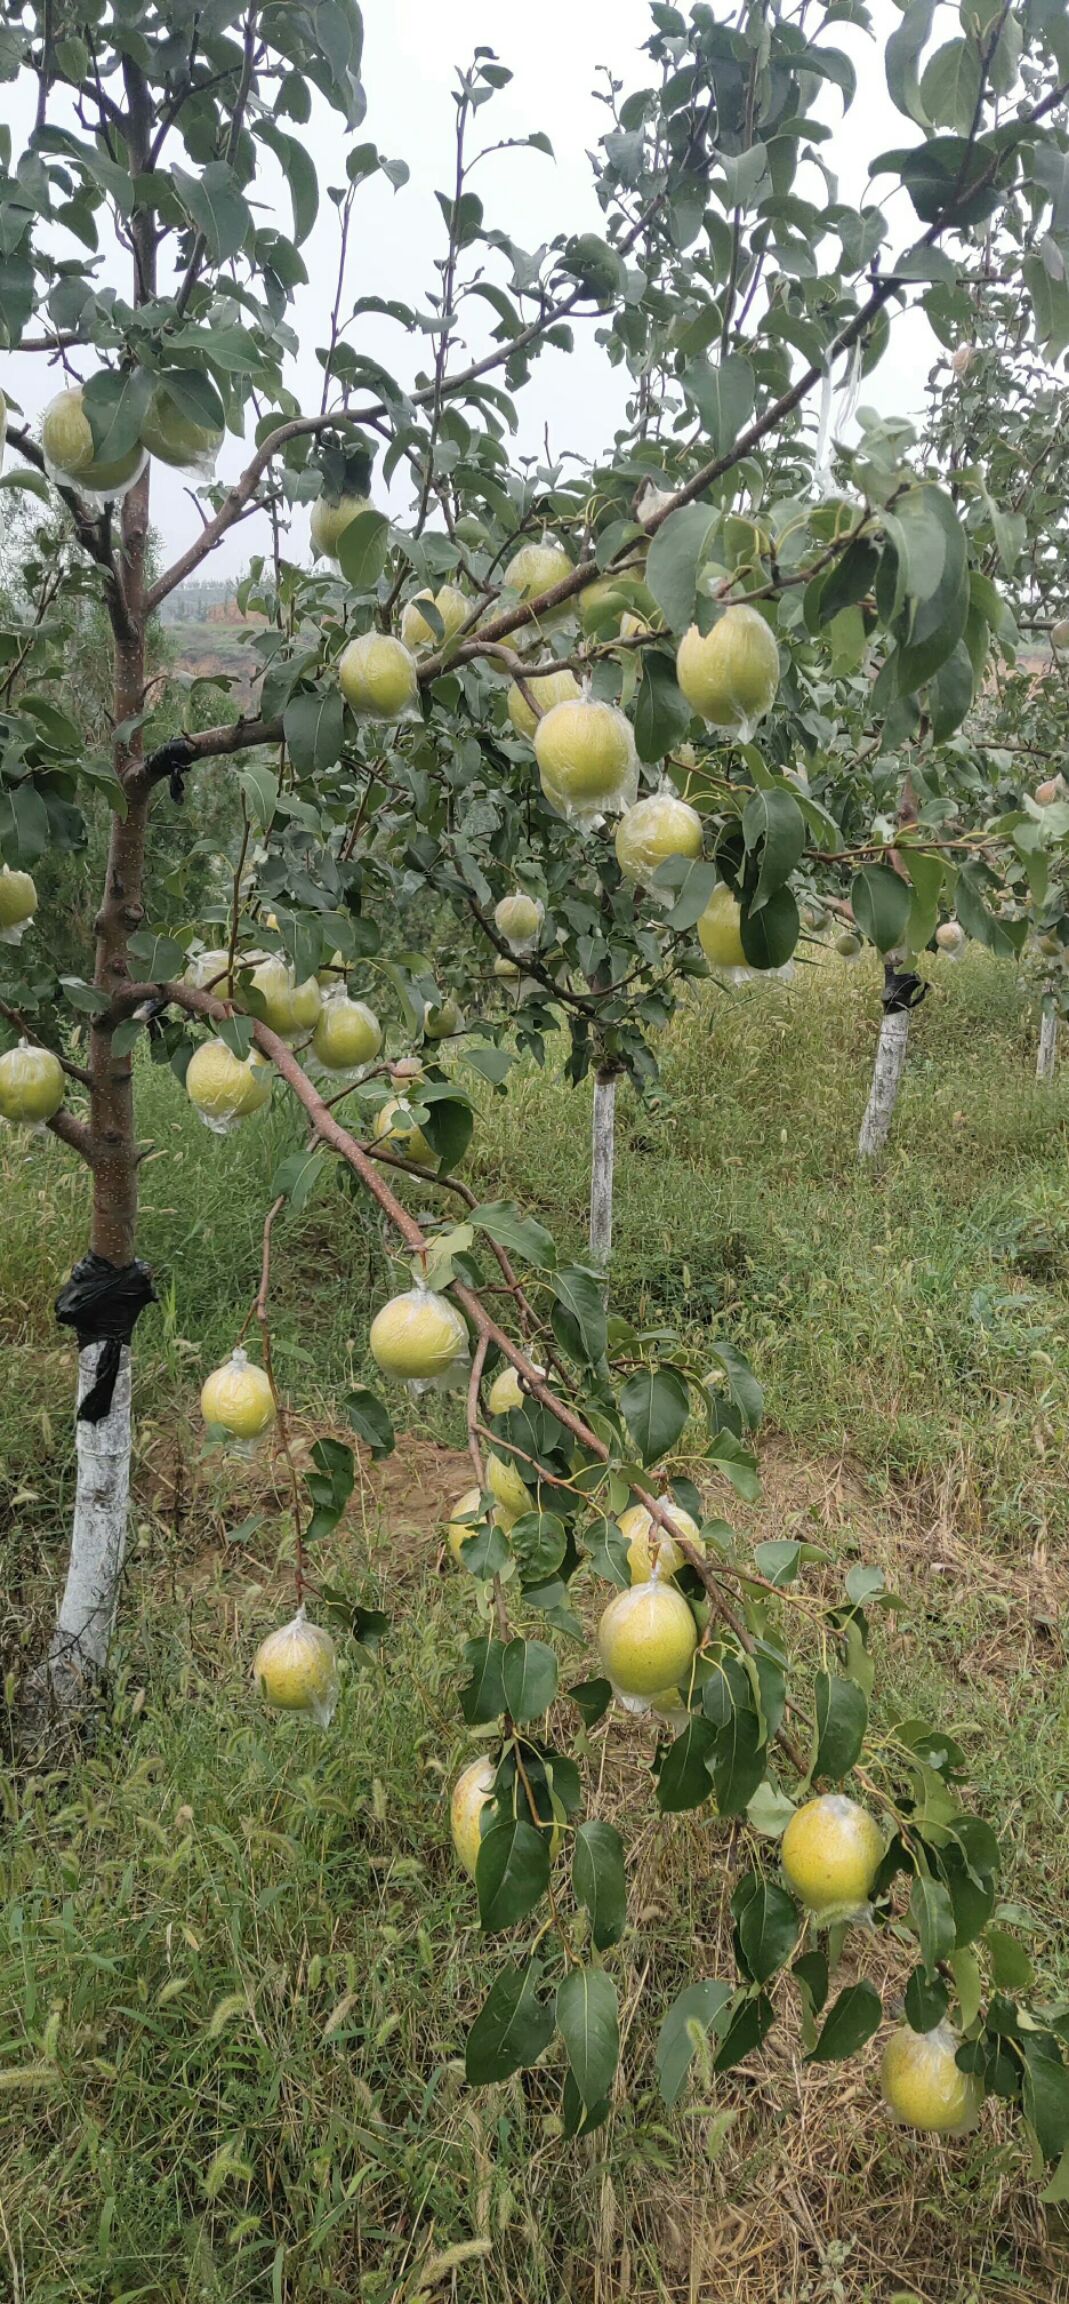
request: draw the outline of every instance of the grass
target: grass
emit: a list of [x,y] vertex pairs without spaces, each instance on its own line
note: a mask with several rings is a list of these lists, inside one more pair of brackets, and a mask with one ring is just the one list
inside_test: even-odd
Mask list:
[[[438,2296],[469,2304],[852,2304],[1044,2304],[1069,2297],[1057,2212],[1039,2207],[1016,2133],[993,2107],[975,2136],[949,2149],[900,2138],[876,2111],[873,2049],[850,2066],[804,2067],[792,2017],[741,2073],[703,2084],[674,2116],[658,2104],[650,2051],[660,2010],[683,1984],[727,1959],[726,1909],[740,1852],[705,1816],[649,1821],[645,1725],[594,1732],[589,1759],[593,1812],[619,1817],[629,1845],[632,1927],[613,1959],[625,2016],[624,2076],[607,2127],[585,2145],[560,2144],[556,2068],[475,2096],[462,2080],[463,2035],[502,1953],[482,1945],[447,1849],[446,1793],[466,1749],[455,1701],[457,1656],[473,1625],[473,1586],[436,1566],[442,1505],[467,1482],[454,1406],[435,1402],[385,1466],[363,1466],[352,1510],[329,1551],[334,1578],[394,1618],[383,1663],[348,1670],[330,1734],[263,1716],[247,1684],[253,1643],[287,1608],[285,1496],[271,1466],[206,1452],[195,1419],[198,1383],[230,1347],[255,1285],[263,1210],[293,1123],[282,1110],[224,1144],[206,1138],[168,1074],[145,1072],[144,1252],[159,1270],[162,1302],[139,1329],[136,1529],[109,1705],[87,1751],[9,1756],[1,1779],[7,1907],[0,1929],[0,2255],[15,2304],[408,2304]],[[908,1611],[879,1637],[878,1707],[933,1710],[967,1744],[977,1804],[1003,1824],[1008,1898],[1026,1910],[1040,1972],[1064,1992],[1069,1716],[1065,1662],[1069,1075],[1041,1094],[1031,1084],[1033,1025],[1011,972],[977,956],[948,971],[918,1020],[892,1147],[878,1171],[860,1174],[852,1156],[874,1040],[875,972],[837,968],[698,1000],[670,1035],[656,1110],[621,1093],[614,1304],[632,1319],[680,1327],[692,1351],[721,1328],[749,1352],[767,1390],[763,1501],[738,1519],[756,1533],[814,1535],[837,1556],[882,1563]],[[0,1153],[5,1224],[0,1257],[0,1499],[6,1566],[0,1644],[17,1678],[52,1607],[70,1501],[69,1350],[52,1325],[51,1300],[83,1243],[84,1187],[57,1145],[7,1137]],[[340,1392],[363,1372],[369,1316],[392,1274],[376,1220],[332,1186],[278,1228],[272,1303],[276,1354],[302,1442],[336,1418]],[[483,1106],[468,1172],[480,1194],[513,1194],[581,1249],[590,1094],[531,1071]],[[861,1955],[892,2001],[904,1973],[894,1944]]]

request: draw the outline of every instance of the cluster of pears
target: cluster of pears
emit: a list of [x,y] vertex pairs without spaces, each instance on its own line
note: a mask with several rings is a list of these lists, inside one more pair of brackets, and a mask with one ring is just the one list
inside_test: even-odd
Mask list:
[[[694,859],[702,853],[702,823],[698,812],[667,786],[639,800],[637,757],[631,723],[619,708],[592,696],[567,667],[527,681],[519,670],[510,685],[507,712],[517,733],[533,744],[542,792],[556,812],[583,829],[619,816],[615,845],[622,873],[670,905],[673,892],[656,885],[657,868],[673,858]],[[773,631],[757,609],[734,602],[704,634],[695,624],[684,636],[677,651],[677,680],[692,709],[710,725],[747,740],[776,697],[780,655]],[[446,583],[435,594],[425,587],[403,609],[400,637],[369,630],[348,643],[338,660],[338,679],[348,706],[358,719],[395,724],[418,715],[418,651],[447,645],[475,616],[460,589]],[[628,571],[594,580],[579,596],[580,621],[591,637],[607,629],[642,632],[658,611],[640,575]],[[573,573],[573,563],[563,546],[547,535],[520,545],[504,569],[505,586],[522,600],[541,598]],[[698,928],[702,948],[715,968],[745,970],[740,908],[727,886],[720,886]],[[319,498],[312,512],[312,537],[317,553],[336,558],[346,527],[368,506],[366,497]],[[538,901],[519,892],[501,901],[516,913],[514,925],[497,924],[513,956],[499,955],[494,972],[519,976],[515,958],[534,948],[542,921],[522,926],[522,908]]]
[[[356,1077],[379,1054],[383,1039],[381,1024],[368,1004],[349,995],[339,954],[329,968],[298,983],[294,969],[281,954],[253,955],[250,982],[258,996],[257,1011],[263,1022],[291,1046],[306,1040],[314,1064],[327,1075]],[[239,1058],[218,1035],[196,1048],[186,1071],[186,1092],[208,1128],[224,1134],[269,1102],[272,1073],[269,1063],[256,1049]],[[189,980],[200,988],[210,987],[225,998],[241,998],[231,977],[229,953],[219,948],[199,952],[187,972]]]
[[[336,1649],[330,1633],[309,1620],[302,1601],[292,1619],[262,1640],[253,1662],[253,1679],[263,1699],[275,1709],[309,1715],[322,1727],[330,1725],[339,1691]],[[251,1361],[240,1344],[226,1361],[208,1375],[201,1390],[200,1407],[205,1423],[213,1430],[227,1433],[240,1452],[247,1452],[275,1423],[277,1410],[273,1388],[266,1370]]]
[[[597,1634],[601,1664],[623,1709],[655,1712],[679,1726],[687,1717],[679,1692],[689,1684],[698,1647],[696,1618],[674,1579],[686,1555],[646,1507],[637,1504],[621,1515],[618,1525],[626,1540],[630,1587],[617,1593],[603,1610]],[[813,1795],[795,1810],[782,1837],[780,1856],[785,1882],[816,1928],[827,1928],[865,1919],[885,1852],[884,1834],[870,1811],[843,1793]],[[958,2038],[946,2022],[923,2034],[903,2023],[887,2038],[879,2074],[885,2103],[897,2120],[924,2133],[959,2135],[976,2122],[983,2094],[980,2081],[958,2068]],[[496,1770],[489,1756],[481,1755],[464,1768],[453,1788],[450,1812],[451,1836],[459,1864],[473,1878],[495,1795]],[[450,1550],[459,1562],[479,1509],[479,1490],[471,1490],[455,1504],[447,1533]],[[500,1399],[490,1395],[491,1413],[503,1413],[525,1397],[514,1370],[499,1377]],[[668,1496],[662,1498],[681,1537],[701,1551],[701,1534],[691,1517]],[[553,1853],[563,1836],[561,1827],[545,1819]],[[494,1518],[508,1528],[509,1510],[498,1502]]]
[[205,477],[212,471],[223,437],[223,428],[196,421],[179,405],[162,382],[153,391],[135,443],[115,457],[99,456],[82,385],[68,387],[55,396],[45,411],[41,423],[41,445],[47,468],[54,479],[102,500],[121,498],[140,478],[149,455],[167,465]]

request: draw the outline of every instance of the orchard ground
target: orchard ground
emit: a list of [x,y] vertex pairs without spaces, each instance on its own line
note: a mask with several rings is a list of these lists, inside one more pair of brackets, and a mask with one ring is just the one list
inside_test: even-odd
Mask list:
[[[477,1940],[475,1896],[448,1848],[448,1788],[466,1757],[454,1699],[459,1649],[475,1624],[474,1587],[439,1559],[443,1510],[470,1482],[459,1408],[435,1401],[384,1465],[363,1464],[352,1511],[315,1572],[395,1619],[385,1663],[347,1661],[342,1699],[329,1733],[263,1714],[248,1680],[256,1641],[290,1612],[283,1464],[208,1451],[196,1410],[201,1379],[231,1348],[255,1287],[270,1177],[298,1130],[286,1101],[225,1144],[206,1135],[169,1073],[143,1067],[144,1251],[158,1271],[162,1304],[140,1327],[135,1525],[109,1712],[75,1775],[57,1748],[29,1779],[12,1735],[4,1766],[6,1909],[0,1940],[0,2253],[20,2304],[209,2300],[611,2304],[1052,2304],[1069,2296],[1064,2208],[1043,2209],[1000,2107],[953,2147],[904,2137],[878,2109],[875,2043],[855,2062],[805,2069],[793,2020],[735,2074],[698,2081],[674,2115],[657,2098],[651,2053],[660,2009],[693,1976],[725,1974],[738,1834],[700,1817],[644,1818],[652,1735],[617,1715],[591,1733],[591,1810],[625,1823],[635,1922],[619,1953],[624,2075],[606,2128],[565,2155],[556,2140],[557,2073],[472,2095],[462,2080],[463,2036],[501,1957]],[[710,1507],[761,1535],[795,1535],[883,1566],[905,1612],[880,1624],[879,1718],[934,1712],[975,1762],[975,1804],[1003,1826],[1006,1894],[1054,1992],[1069,1988],[1067,1598],[1068,1594],[1069,1064],[1049,1090],[1032,1084],[1036,1026],[1013,970],[971,949],[919,1013],[890,1152],[873,1173],[854,1160],[879,1015],[876,962],[798,968],[793,983],[700,990],[669,1035],[656,1114],[621,1095],[614,1303],[637,1323],[727,1333],[748,1352],[766,1388],[762,1501],[751,1509],[707,1486]],[[49,1302],[83,1245],[83,1178],[57,1143],[5,1135],[1,1149],[3,1664],[15,1678],[53,1616],[71,1506],[70,1349],[50,1323]],[[372,1214],[332,1184],[276,1230],[273,1345],[301,1447],[339,1424],[339,1399],[363,1370],[370,1313],[398,1281]],[[530,1069],[498,1100],[485,1088],[467,1175],[484,1197],[507,1194],[551,1220],[563,1250],[582,1249],[590,1093]],[[889,1938],[846,1943],[892,2004],[909,1968]]]

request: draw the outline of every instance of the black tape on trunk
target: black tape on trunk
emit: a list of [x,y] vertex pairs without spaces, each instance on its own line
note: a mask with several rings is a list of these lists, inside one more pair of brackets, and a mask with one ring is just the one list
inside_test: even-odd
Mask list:
[[146,1305],[157,1300],[149,1266],[138,1259],[121,1268],[92,1252],[77,1264],[57,1299],[55,1307],[57,1322],[75,1328],[80,1351],[96,1341],[105,1346],[98,1357],[94,1383],[79,1405],[77,1418],[94,1424],[104,1419],[110,1411],[124,1345],[129,1345],[139,1315]]
[[887,963],[882,994],[882,1004],[886,1014],[907,1012],[918,1007],[930,989],[929,983],[911,971],[898,969]]

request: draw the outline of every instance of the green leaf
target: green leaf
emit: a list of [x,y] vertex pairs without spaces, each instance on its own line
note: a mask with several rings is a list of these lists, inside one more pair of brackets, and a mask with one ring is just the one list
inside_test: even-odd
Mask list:
[[947,1888],[941,1881],[919,1874],[914,1881],[910,1897],[910,1915],[917,1932],[923,1963],[930,1976],[956,1946],[956,1927],[953,1905]]
[[179,199],[193,223],[202,235],[213,263],[224,264],[241,249],[252,224],[251,212],[242,194],[235,172],[226,161],[215,160],[207,163],[197,177],[175,166],[170,169],[171,181]]
[[721,1337],[715,1337],[707,1346],[710,1356],[718,1361],[725,1375],[731,1400],[740,1413],[744,1425],[750,1429],[756,1428],[763,1416],[764,1404],[762,1388],[745,1356],[736,1348]]
[[800,1931],[799,1915],[793,1900],[782,1888],[755,1872],[750,1872],[743,1877],[733,1893],[731,1905],[739,1946],[747,1973],[755,1983],[764,1984],[785,1965],[792,1953]]
[[951,654],[940,667],[929,689],[928,706],[933,740],[937,745],[946,742],[964,721],[973,701],[974,689],[974,674],[971,656],[965,642],[959,641]]
[[253,829],[262,835],[267,833],[271,826],[279,797],[279,779],[277,774],[266,762],[253,760],[239,773],[238,784],[246,804]]
[[216,1027],[218,1035],[239,1061],[244,1061],[248,1056],[253,1045],[253,1021],[251,1017],[235,1015],[218,1023]]
[[935,51],[924,69],[920,84],[920,102],[929,122],[934,125],[948,127],[963,135],[969,134],[979,100],[981,87],[981,65],[979,51],[974,42],[959,37],[948,42]]
[[766,1771],[766,1745],[747,1673],[738,1659],[729,1655],[721,1660],[718,1668],[702,1686],[703,1711],[717,1733],[711,1769],[718,1806],[722,1815],[742,1814]]
[[283,716],[283,732],[292,761],[299,774],[311,774],[333,767],[341,757],[344,734],[344,704],[340,691],[335,688],[297,696],[286,706]]
[[569,1267],[554,1273],[551,1283],[556,1300],[552,1320],[555,1334],[566,1352],[596,1368],[604,1359],[607,1339],[607,1323],[603,1283],[593,1274],[580,1267]]
[[914,848],[904,843],[898,851],[913,888],[911,907],[905,935],[905,941],[910,952],[919,953],[929,943],[938,922],[941,896],[946,879],[946,868],[942,859]]
[[314,1507],[313,1515],[304,1532],[305,1543],[317,1542],[336,1528],[352,1492],[355,1476],[353,1453],[346,1443],[328,1437],[315,1442],[311,1452],[315,1472],[306,1476],[305,1483]]
[[732,1997],[731,1986],[718,1980],[705,1979],[686,1987],[668,2010],[661,2024],[655,2055],[655,2061],[662,2098],[669,2107],[675,2106],[681,2096],[696,2050],[712,2031],[719,2033],[723,2028],[725,2010]]
[[975,864],[967,864],[959,871],[955,891],[955,902],[958,919],[968,935],[1000,957],[1016,958],[1021,950],[1028,932],[1028,921],[1012,922],[1001,920],[984,904],[982,890],[995,885],[994,880]]
[[270,1187],[271,1197],[283,1196],[289,1199],[294,1213],[299,1213],[310,1197],[323,1171],[326,1156],[323,1152],[304,1149],[288,1156],[277,1168]]
[[721,1428],[717,1432],[707,1451],[710,1458],[728,1479],[738,1495],[746,1502],[755,1502],[760,1494],[760,1482],[755,1458],[730,1429]]
[[450,1172],[461,1160],[471,1140],[474,1124],[474,1114],[470,1103],[466,1098],[447,1087],[439,1094],[436,1088],[422,1088],[411,1098],[424,1115],[419,1124],[438,1161],[441,1172]]
[[684,1379],[672,1368],[641,1368],[628,1378],[620,1391],[620,1406],[643,1465],[650,1465],[671,1450],[686,1426],[690,1409],[689,1392]]
[[601,1517],[583,1530],[583,1541],[596,1573],[622,1590],[629,1589],[631,1581],[627,1540],[622,1533],[617,1522],[607,1517]]
[[509,1253],[540,1269],[549,1270],[555,1265],[557,1251],[552,1235],[535,1217],[522,1215],[513,1202],[501,1201],[480,1204],[468,1212],[468,1222],[478,1230],[482,1230]]
[[507,1710],[502,1673],[505,1644],[489,1636],[467,1642],[464,1649],[464,1659],[472,1675],[460,1692],[460,1706],[465,1721],[470,1725],[484,1724],[500,1718]]
[[740,924],[740,936],[746,960],[752,968],[763,971],[783,967],[791,957],[797,945],[801,924],[797,903],[790,887],[782,886],[765,900],[756,914],[744,906]]
[[953,1976],[959,2006],[961,2027],[964,2031],[970,2028],[981,2008],[983,1993],[978,1960],[972,1950],[966,1947],[956,1949],[947,1962]]
[[686,1726],[669,1747],[663,1758],[657,1780],[657,1800],[662,1812],[681,1813],[697,1808],[710,1799],[712,1788],[710,1771],[717,1749],[716,1733],[707,1720],[697,1713],[690,1715]]
[[145,1026],[137,1017],[123,1020],[116,1027],[111,1036],[112,1054],[119,1059],[128,1054],[135,1045]]
[[259,120],[252,132],[273,151],[286,177],[292,203],[294,243],[299,247],[313,228],[318,214],[319,194],[315,166],[308,152],[298,139],[289,135],[273,120]]
[[104,464],[121,459],[137,446],[152,392],[152,379],[141,368],[119,372],[101,369],[84,386],[84,407],[91,426],[96,460]]
[[517,1562],[523,1586],[539,1586],[546,1583],[555,1575],[565,1558],[568,1546],[567,1532],[562,1521],[551,1513],[530,1512],[522,1514],[508,1530],[508,1548]]
[[1023,2040],[1024,2069],[1022,2085],[1022,2109],[1035,2133],[1045,2160],[1056,2161],[1069,2147],[1069,2073],[1061,2057],[1056,2040],[1050,2035],[1026,2034]]
[[41,796],[29,781],[14,786],[6,792],[0,792],[0,846],[8,862],[14,866],[30,865],[46,853],[50,845],[50,827],[48,811]]
[[553,1650],[546,1643],[515,1638],[506,1646],[502,1660],[502,1680],[507,1710],[516,1722],[521,1723],[537,1717],[548,1709],[556,1693],[558,1677],[557,1661]]
[[1056,278],[1049,272],[1041,254],[1024,258],[1021,270],[1032,303],[1036,333],[1043,350],[1050,361],[1059,360],[1069,344],[1069,285],[1064,277]]
[[592,2108],[608,2093],[619,2060],[619,2034],[616,1986],[605,1970],[584,1967],[572,1970],[559,1984],[556,1999],[557,2023],[563,2038],[571,2072],[584,2106]]
[[[1064,2206],[1069,2200],[1069,2145],[1061,2155],[1054,2177],[1038,2196],[1043,2205]],[[896,2300],[892,2298],[892,2304],[896,2304]]]
[[186,955],[182,947],[173,940],[163,935],[146,930],[137,932],[129,937],[128,949],[143,967],[147,979],[153,983],[164,982],[178,975],[185,965]]
[[567,1692],[569,1698],[578,1708],[586,1727],[594,1726],[607,1712],[613,1700],[612,1684],[606,1679],[598,1678],[591,1681],[572,1685]]
[[369,506],[345,525],[338,546],[338,560],[342,573],[350,587],[357,593],[373,592],[385,567],[389,535],[389,523],[386,517]]
[[487,1933],[513,1926],[533,1909],[547,1890],[550,1873],[549,1835],[522,1818],[511,1818],[491,1825],[481,1839],[476,1866],[476,1883],[479,1899],[481,1928]]
[[707,435],[707,443],[703,443],[703,454],[719,457],[732,448],[753,414],[756,390],[755,374],[750,362],[740,355],[733,354],[715,364],[708,362],[694,363],[684,371],[682,382],[684,391],[697,408]]
[[395,1436],[389,1411],[375,1393],[364,1385],[352,1388],[345,1397],[344,1408],[349,1421],[358,1435],[369,1446],[373,1460],[378,1460],[390,1454],[395,1446]]
[[1028,1991],[1034,1980],[1033,1963],[1025,1947],[1004,1928],[989,1927],[983,1940],[991,1963],[993,1981],[999,1989],[1015,1993]]
[[879,1994],[870,1982],[863,1980],[845,1988],[835,2000],[807,2061],[836,2061],[852,2055],[872,2037],[882,2021],[883,2011]]
[[460,1551],[460,1562],[465,1570],[481,1579],[487,1579],[500,1574],[509,1561],[511,1549],[509,1537],[496,1521],[487,1520],[477,1527],[473,1525],[469,1536],[463,1540]]
[[199,426],[219,431],[225,427],[226,413],[223,402],[215,382],[205,369],[174,367],[163,371],[156,382],[155,393],[163,395],[164,403],[172,405],[177,412]]
[[826,1952],[818,1946],[801,1955],[793,1965],[792,1974],[807,1997],[812,2013],[819,2014],[826,2002],[829,1985],[829,1964]]
[[608,1823],[596,1820],[583,1823],[576,1832],[571,1880],[577,1901],[585,1906],[590,1916],[593,1942],[600,1951],[606,1949],[619,1940],[626,1924],[627,1899],[623,1844],[617,1830]]
[[928,1976],[923,1965],[914,1969],[907,1983],[904,1999],[907,2022],[913,2030],[921,2034],[931,2031],[945,2018],[949,2004],[949,1993],[940,1976]]
[[506,2079],[516,2071],[533,2067],[551,2039],[555,2026],[553,2005],[538,1996],[545,1971],[541,1962],[532,1959],[523,1965],[511,1962],[500,1972],[468,2036],[465,2053],[465,2072],[469,2085],[482,2086]]
[[911,909],[910,885],[897,872],[883,865],[866,865],[855,875],[850,892],[850,901],[858,928],[882,952],[886,952],[902,942]]
[[653,880],[655,887],[675,889],[675,901],[666,913],[667,924],[673,930],[682,931],[694,926],[705,910],[719,877],[718,868],[713,860],[702,857],[691,859],[673,856],[657,867]]
[[755,792],[745,806],[742,818],[742,833],[747,852],[762,851],[756,887],[748,898],[748,913],[751,920],[785,884],[801,857],[806,843],[806,824],[797,803],[789,793],[775,787]]
[[681,507],[672,513],[655,534],[649,548],[646,571],[646,582],[670,629],[676,632],[686,630],[693,618],[698,574],[704,556],[707,539],[719,516],[707,507],[695,504]]
[[659,652],[651,649],[643,652],[635,707],[634,726],[636,748],[641,762],[656,763],[685,735],[692,718],[691,709],[678,686],[671,661]]
[[773,1584],[787,1586],[796,1579],[800,1568],[803,1547],[801,1541],[796,1539],[768,1539],[754,1547],[754,1562],[759,1574]]
[[773,2004],[765,1993],[745,1991],[737,1995],[730,2019],[724,2032],[722,2044],[715,2058],[713,2069],[718,2074],[734,2068],[760,2045],[770,2029],[775,2015]]
[[866,1695],[854,1680],[840,1678],[822,1670],[816,1676],[815,1697],[817,1739],[813,1775],[841,1780],[854,1765],[862,1749],[868,1715]]
[[904,13],[902,21],[888,39],[884,54],[885,75],[889,94],[896,108],[924,128],[929,125],[921,99],[918,72],[919,60],[930,35],[937,0],[911,0]]

